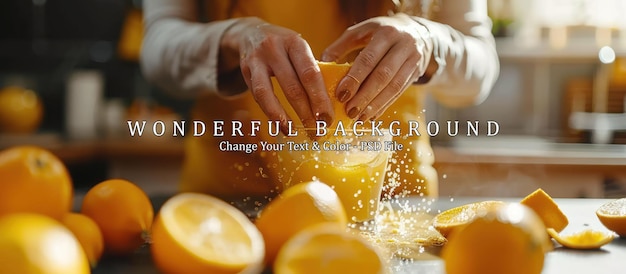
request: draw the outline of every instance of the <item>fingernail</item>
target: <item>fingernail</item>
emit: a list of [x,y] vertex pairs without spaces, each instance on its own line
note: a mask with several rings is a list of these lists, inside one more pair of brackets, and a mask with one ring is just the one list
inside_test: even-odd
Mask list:
[[350,95],[349,91],[345,90],[343,90],[337,94],[337,97],[340,102],[346,102],[350,96]]
[[327,125],[331,125],[333,121],[332,117],[327,113],[320,113],[318,116],[318,120],[321,120],[325,122],[326,124]]
[[318,139],[317,138],[316,131],[312,129],[305,129],[306,133],[309,138],[309,139],[314,140]]
[[283,135],[287,136],[289,133],[289,127],[286,121],[281,121],[280,124],[280,129],[283,134]]
[[352,119],[356,118],[360,111],[358,107],[354,107],[350,109],[347,114],[348,114],[348,116]]

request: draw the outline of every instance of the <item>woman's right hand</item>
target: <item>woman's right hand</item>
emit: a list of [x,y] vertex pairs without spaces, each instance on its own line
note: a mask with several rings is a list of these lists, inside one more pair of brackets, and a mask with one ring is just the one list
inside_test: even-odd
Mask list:
[[275,76],[283,91],[285,97],[293,108],[305,127],[312,128],[316,126],[316,120],[324,120],[328,125],[332,123],[334,115],[332,104],[328,95],[319,67],[308,43],[295,31],[282,27],[270,24],[257,18],[246,18],[240,23],[247,24],[239,34],[238,48],[239,52],[241,73],[255,100],[270,120],[281,121],[281,129],[283,133],[287,133],[287,121],[293,118],[289,116],[275,94],[270,77]]

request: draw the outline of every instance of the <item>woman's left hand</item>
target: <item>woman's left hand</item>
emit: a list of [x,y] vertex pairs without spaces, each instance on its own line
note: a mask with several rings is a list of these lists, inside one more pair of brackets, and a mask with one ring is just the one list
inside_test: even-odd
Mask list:
[[404,13],[400,13],[392,16],[387,16],[372,18],[359,23],[349,28],[332,44],[324,51],[322,61],[337,61],[355,50],[361,49],[346,77],[339,82],[337,89],[337,99],[345,103],[346,111],[349,117],[361,120],[374,119],[380,116],[402,93],[408,86],[414,83],[423,76],[430,62],[433,49],[433,43],[427,30],[420,24]]

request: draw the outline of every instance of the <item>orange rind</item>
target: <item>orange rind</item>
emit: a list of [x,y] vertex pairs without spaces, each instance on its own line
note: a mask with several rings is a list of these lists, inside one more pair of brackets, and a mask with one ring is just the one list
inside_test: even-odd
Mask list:
[[523,201],[519,202],[533,209],[542,220],[547,228],[553,228],[555,231],[560,232],[570,223],[566,215],[564,214],[556,203],[543,189],[539,188],[521,200]]
[[615,234],[613,233],[602,231],[597,230],[587,229],[572,233],[566,234],[561,234],[551,227],[547,229],[549,235],[557,242],[563,246],[572,249],[581,249],[585,250],[592,249],[598,249],[605,245],[609,243],[615,238]]

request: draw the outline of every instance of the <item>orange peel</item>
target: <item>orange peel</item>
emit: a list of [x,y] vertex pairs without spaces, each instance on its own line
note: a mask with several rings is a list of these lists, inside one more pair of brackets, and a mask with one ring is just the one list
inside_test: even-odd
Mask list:
[[615,238],[615,234],[613,233],[598,230],[588,229],[583,230],[567,234],[560,233],[552,228],[547,228],[548,234],[560,244],[565,247],[572,249],[582,249],[586,250],[591,249],[598,249],[605,245],[609,243]]
[[555,231],[560,232],[570,223],[566,215],[564,214],[556,203],[543,189],[539,188],[521,200],[523,201],[519,202],[533,209],[542,220],[547,228],[553,228]]

